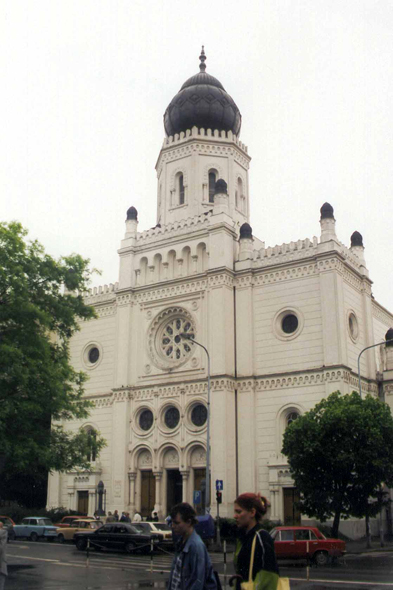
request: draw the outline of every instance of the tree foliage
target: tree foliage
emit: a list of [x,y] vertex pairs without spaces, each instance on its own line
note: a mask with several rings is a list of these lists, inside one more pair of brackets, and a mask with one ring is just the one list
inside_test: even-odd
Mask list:
[[[308,515],[316,517],[323,522],[334,516],[333,534],[337,535],[340,518],[361,517],[375,514],[379,508],[381,495],[380,491],[382,482],[389,486],[393,485],[393,419],[389,407],[384,403],[369,395],[362,400],[358,393],[343,395],[337,391],[319,403],[311,410],[289,425],[285,433],[282,452],[288,457],[288,461],[295,484],[301,495],[300,510]],[[377,503],[369,502],[373,498],[377,498]]]
[[[88,457],[92,444],[97,453],[104,443],[100,437],[94,440],[82,431],[73,434],[63,429],[62,421],[87,418],[91,403],[83,397],[83,387],[86,377],[83,373],[74,370],[69,361],[69,339],[79,328],[79,322],[95,317],[94,309],[84,303],[81,293],[85,292],[92,272],[89,268],[89,261],[76,254],[56,260],[46,254],[43,248],[37,241],[26,242],[27,231],[16,221],[8,224],[0,222],[0,454],[6,457],[2,477],[3,482],[21,473],[29,477],[39,472],[55,470],[65,470],[75,467],[85,468],[89,466]],[[56,426],[50,428],[51,420],[56,421]]]

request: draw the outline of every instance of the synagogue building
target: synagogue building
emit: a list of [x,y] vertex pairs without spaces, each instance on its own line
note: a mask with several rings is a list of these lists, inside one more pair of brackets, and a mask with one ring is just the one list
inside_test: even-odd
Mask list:
[[[233,502],[239,492],[259,491],[270,500],[269,518],[292,524],[301,523],[294,504],[298,498],[285,458],[281,453],[283,432],[290,423],[332,392],[358,390],[357,361],[361,349],[383,340],[393,323],[393,315],[374,300],[361,234],[354,230],[352,236],[337,236],[333,206],[326,202],[305,214],[315,216],[315,236],[271,247],[253,234],[250,213],[249,171],[251,158],[246,145],[240,139],[242,117],[235,102],[218,79],[206,72],[206,57],[202,49],[198,73],[186,80],[164,113],[165,137],[157,158],[157,223],[153,229],[139,228],[137,211],[132,205],[126,213],[125,232],[119,248],[119,273],[112,284],[92,289],[85,301],[96,309],[98,318],[85,323],[71,341],[71,364],[90,375],[84,392],[95,403],[87,422],[67,422],[66,429],[99,431],[108,444],[98,457],[92,457],[91,472],[54,473],[49,477],[48,506],[64,506],[92,516],[95,509],[97,483],[103,482],[106,492],[106,509],[150,514],[155,509],[162,519],[177,501],[193,502],[195,491],[200,491],[199,512],[203,510],[206,497],[206,464],[208,409],[208,357],[204,348],[192,343],[192,339],[203,345],[210,355],[210,450],[212,511],[215,515],[215,480],[224,482],[220,516],[232,516]],[[393,349],[382,346],[365,352],[360,361],[362,390],[393,403]]]

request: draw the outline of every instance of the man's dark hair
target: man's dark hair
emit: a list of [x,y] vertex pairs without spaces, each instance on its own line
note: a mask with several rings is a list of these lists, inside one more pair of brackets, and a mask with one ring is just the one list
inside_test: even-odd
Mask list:
[[171,509],[170,514],[172,520],[175,519],[177,514],[179,514],[184,522],[190,522],[190,524],[194,526],[198,522],[196,518],[196,512],[190,504],[184,502],[176,505]]

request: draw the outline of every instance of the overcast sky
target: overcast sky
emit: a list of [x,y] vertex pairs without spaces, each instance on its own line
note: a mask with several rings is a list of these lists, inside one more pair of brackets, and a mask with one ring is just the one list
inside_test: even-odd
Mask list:
[[162,117],[166,107],[186,79],[198,71],[200,47],[205,44],[207,72],[217,77],[238,105],[243,117],[241,137],[251,156],[251,223],[254,233],[269,246],[320,235],[319,209],[326,200],[334,206],[338,238],[348,246],[354,229],[363,233],[366,259],[376,299],[393,312],[392,249],[393,123],[393,4],[391,0],[202,0],[194,1],[167,0],[1,0],[0,56],[2,88],[0,221],[20,220],[54,257],[76,252],[91,259],[92,265],[104,271],[93,285],[115,282],[118,277],[118,249],[125,230],[124,221],[127,208],[133,204],[138,210],[140,232],[156,224],[156,177],[154,168],[164,136]]

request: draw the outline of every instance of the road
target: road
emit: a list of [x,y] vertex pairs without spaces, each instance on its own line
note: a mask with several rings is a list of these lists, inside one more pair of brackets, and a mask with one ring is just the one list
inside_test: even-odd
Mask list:
[[[164,554],[154,554],[152,573],[150,569],[150,557],[137,554],[130,556],[125,554],[106,551],[97,553],[91,550],[89,564],[87,568],[86,553],[77,551],[73,545],[61,545],[42,542],[35,543],[15,541],[8,544],[7,550],[10,575],[6,583],[6,590],[130,590],[138,588],[166,588],[172,556]],[[281,575],[289,577],[291,581],[291,588],[314,590],[374,590],[393,589],[393,552],[375,552],[375,553],[347,556],[346,561],[333,567],[317,568],[310,568],[310,582],[306,582],[306,568],[304,564],[281,563],[280,568]],[[224,568],[223,555],[212,553],[213,568],[218,570],[224,587]],[[233,574],[232,555],[228,555],[228,575]]]

